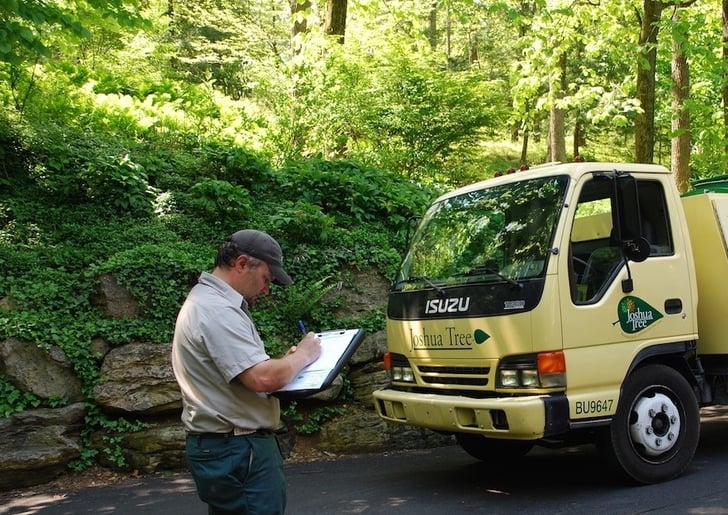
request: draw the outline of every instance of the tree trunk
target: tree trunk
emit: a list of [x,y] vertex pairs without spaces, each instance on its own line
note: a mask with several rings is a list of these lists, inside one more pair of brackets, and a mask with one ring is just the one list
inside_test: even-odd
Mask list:
[[479,38],[477,33],[471,33],[468,38],[469,54],[469,64],[472,65],[479,62],[479,54],[478,52]]
[[549,157],[551,161],[560,162],[566,162],[565,139],[565,135],[564,112],[553,104],[550,111],[549,132]]
[[558,106],[558,102],[563,99],[566,82],[566,67],[567,63],[566,54],[562,54],[559,59],[559,65],[560,81],[551,83],[551,105],[549,121],[549,155],[551,161],[566,162],[565,127],[565,112]]
[[641,22],[641,28],[639,42],[642,54],[648,65],[641,64],[641,59],[638,66],[636,82],[636,95],[642,109],[635,117],[635,161],[641,163],[652,163],[654,156],[655,128],[654,116],[655,108],[655,78],[657,51],[656,45],[659,28],[659,22],[662,12],[667,5],[658,0],[644,0],[644,10]]
[[526,164],[528,163],[527,157],[528,153],[529,137],[529,133],[526,128],[523,132],[523,136],[521,152],[521,157],[520,162]]
[[[522,146],[521,161],[526,163],[526,157],[528,148],[528,144],[529,131],[533,129],[535,123],[531,118],[531,103],[529,98],[526,103],[522,120],[518,121],[514,121],[511,131],[511,138],[512,142],[517,142],[521,128],[523,128],[524,141]],[[519,7],[519,15],[525,19],[533,17],[536,8],[535,3],[530,0],[520,0]],[[518,37],[524,37],[527,33],[527,25],[524,23],[518,23]]]
[[451,32],[452,28],[451,21],[451,16],[450,3],[448,3],[446,7],[446,28],[445,26],[446,34],[446,54],[449,63],[452,52],[452,47],[451,38],[452,34]]
[[429,13],[428,22],[428,27],[426,31],[427,38],[429,42],[430,46],[432,50],[436,50],[438,41],[437,26],[437,2],[433,2]]
[[[305,15],[307,10],[311,8],[311,0],[290,0],[291,12],[294,22],[291,35],[294,43],[294,47],[296,46],[295,39],[296,35],[307,32],[307,23]],[[299,20],[299,14],[301,15]]]
[[[690,174],[689,163],[691,142],[689,109],[685,104],[690,92],[689,66],[685,52],[685,42],[689,34],[682,34],[683,39],[674,39],[672,45],[672,112],[672,142],[671,169],[678,189],[682,194],[690,188]],[[675,23],[679,23],[679,11],[676,10],[672,18]]]
[[327,8],[325,26],[325,34],[332,36],[338,36],[338,42],[343,45],[345,40],[345,34],[347,13],[348,5],[347,0],[327,0]]

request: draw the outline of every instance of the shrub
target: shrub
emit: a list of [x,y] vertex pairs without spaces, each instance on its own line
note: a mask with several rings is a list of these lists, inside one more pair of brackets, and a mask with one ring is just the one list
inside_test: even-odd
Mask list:
[[128,250],[124,250],[112,255],[104,262],[90,267],[86,273],[93,278],[103,274],[112,274],[118,283],[128,288],[142,306],[146,318],[170,324],[176,319],[176,315],[190,288],[200,271],[209,268],[211,249],[200,245],[179,242],[167,244],[142,244]]
[[252,191],[265,190],[272,179],[272,172],[267,162],[251,151],[240,147],[232,142],[223,140],[208,142],[201,147],[200,154],[212,168],[211,173],[213,177],[228,181],[233,184],[241,185]]
[[78,177],[83,181],[86,197],[90,200],[111,206],[121,213],[151,214],[153,202],[158,192],[148,183],[148,179],[143,167],[130,159],[128,154],[121,156],[100,156],[86,163]]
[[422,187],[406,181],[397,175],[345,160],[335,161],[309,160],[288,165],[277,177],[281,191],[289,199],[299,199],[320,207],[324,213],[335,217],[336,222],[347,227],[356,226],[364,222],[377,222],[385,224],[391,229],[398,227],[414,214],[421,214],[435,194],[435,189]]
[[275,212],[271,213],[269,223],[273,233],[278,234],[290,244],[307,244],[316,245],[326,243],[331,235],[335,220],[333,216],[324,214],[321,207],[302,200],[294,201],[285,201],[280,204]]
[[192,214],[196,214],[210,222],[225,222],[238,220],[246,218],[251,209],[250,195],[243,187],[234,185],[226,181],[211,179],[204,179],[192,186],[187,194],[181,197],[183,208]]

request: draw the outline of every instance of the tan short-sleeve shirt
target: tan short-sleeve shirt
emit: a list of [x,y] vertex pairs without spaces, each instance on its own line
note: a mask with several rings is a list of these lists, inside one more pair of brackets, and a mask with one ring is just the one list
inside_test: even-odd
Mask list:
[[257,393],[247,389],[236,377],[251,366],[270,358],[250,316],[241,307],[245,302],[242,296],[225,282],[214,275],[204,272],[190,292],[178,315],[173,339],[172,354],[172,366],[181,391],[183,404],[182,420],[187,430],[195,432],[229,432],[236,428],[243,430],[274,429],[279,425],[280,408],[278,399],[263,393]]

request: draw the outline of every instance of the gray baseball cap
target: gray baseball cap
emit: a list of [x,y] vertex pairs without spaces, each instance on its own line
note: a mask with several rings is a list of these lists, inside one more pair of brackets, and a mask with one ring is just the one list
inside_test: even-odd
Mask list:
[[230,240],[238,247],[240,251],[251,256],[264,261],[268,264],[272,274],[274,283],[283,286],[289,285],[294,282],[287,273],[282,269],[282,251],[280,246],[276,240],[266,233],[255,230],[248,229],[235,232],[230,236]]

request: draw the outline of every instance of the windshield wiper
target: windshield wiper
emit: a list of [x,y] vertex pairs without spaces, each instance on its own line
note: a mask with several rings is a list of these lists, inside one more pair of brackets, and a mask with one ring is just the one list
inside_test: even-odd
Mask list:
[[437,292],[440,298],[445,298],[446,294],[445,290],[441,287],[433,283],[428,277],[424,276],[411,276],[397,282],[396,285],[407,283],[423,282],[425,283]]
[[485,273],[495,275],[499,278],[508,283],[512,286],[519,289],[523,287],[522,284],[502,274],[497,270],[493,268],[485,266],[478,266],[480,267],[475,267],[460,275],[466,276],[470,276],[477,275]]

